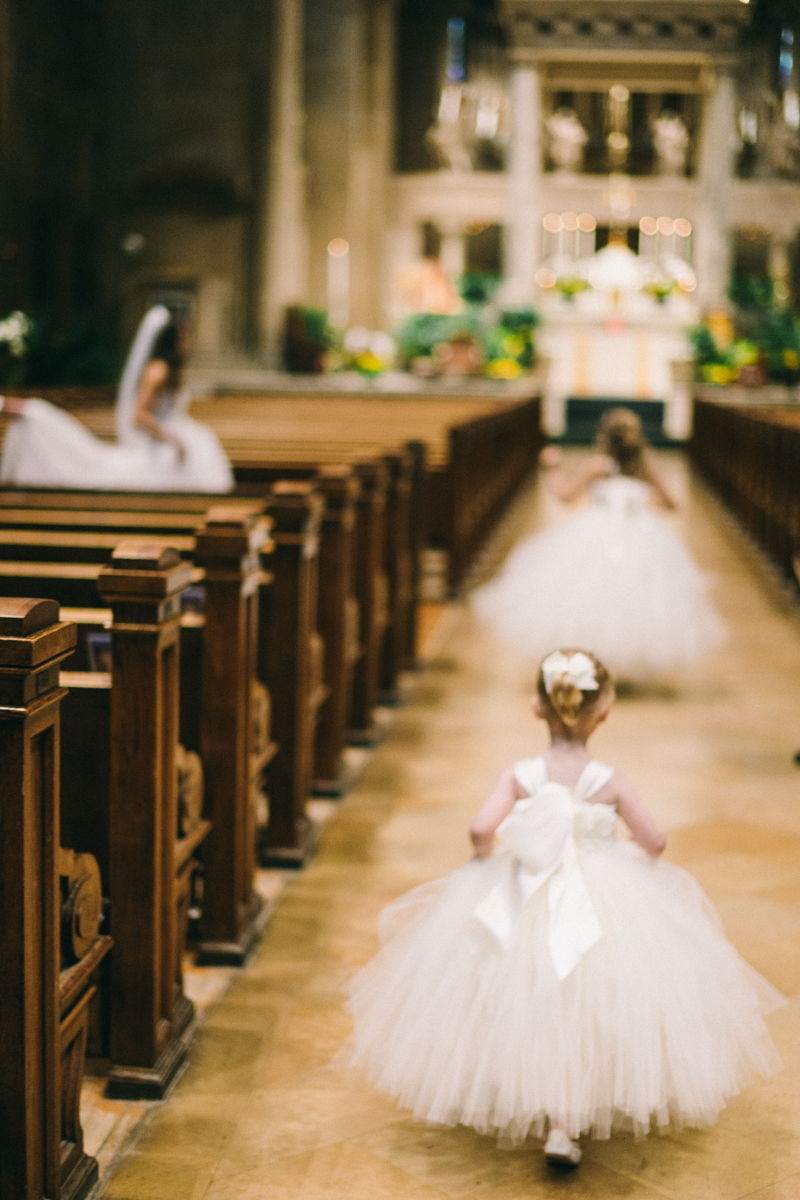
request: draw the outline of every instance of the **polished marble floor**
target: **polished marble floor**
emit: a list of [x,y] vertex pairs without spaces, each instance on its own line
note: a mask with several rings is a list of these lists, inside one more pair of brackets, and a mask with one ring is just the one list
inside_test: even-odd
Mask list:
[[[167,1102],[151,1107],[105,1188],[105,1200],[503,1200],[565,1196],[590,1200],[800,1200],[800,772],[791,759],[800,742],[800,621],[711,498],[689,479],[679,456],[663,455],[663,469],[685,502],[678,524],[700,563],[713,576],[715,597],[730,627],[730,642],[701,666],[648,691],[623,696],[593,742],[597,756],[620,766],[636,783],[670,838],[667,856],[694,873],[716,903],[730,937],[744,955],[791,999],[768,1021],[787,1065],[781,1075],[752,1087],[728,1106],[714,1128],[637,1141],[624,1137],[584,1145],[585,1160],[577,1172],[556,1175],[545,1167],[538,1142],[507,1152],[467,1129],[428,1129],[362,1084],[331,1069],[329,1063],[349,1032],[342,991],[347,979],[375,950],[378,912],[401,891],[460,865],[468,854],[467,821],[503,766],[544,746],[544,731],[528,714],[533,672],[491,644],[464,607],[450,606],[435,631],[427,669],[414,679],[385,741],[367,764],[356,787],[327,824],[317,858],[285,890],[257,955],[206,1014],[190,1065]],[[517,534],[557,518],[557,503],[534,488],[523,495],[497,534],[477,572],[486,574]]]

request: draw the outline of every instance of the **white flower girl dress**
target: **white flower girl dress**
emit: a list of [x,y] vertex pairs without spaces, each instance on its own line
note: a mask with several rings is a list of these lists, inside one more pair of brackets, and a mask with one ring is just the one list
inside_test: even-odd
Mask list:
[[160,305],[152,307],[142,320],[124,370],[116,407],[117,443],[108,443],[99,439],[69,413],[43,399],[26,400],[23,414],[14,418],[7,431],[0,460],[0,483],[22,486],[77,488],[106,490],[228,492],[233,486],[231,467],[214,431],[189,417],[185,410],[189,393],[163,393],[154,415],[179,438],[185,452],[180,457],[174,445],[157,439],[134,425],[133,415],[140,381],[158,335],[170,319],[169,309]]
[[527,793],[498,828],[495,852],[400,898],[382,914],[382,948],[350,984],[354,1033],[341,1058],[367,1070],[372,1082],[428,1122],[467,1125],[515,1144],[531,1133],[542,1137],[548,1119],[573,1137],[586,1132],[603,1139],[617,1128],[644,1134],[652,1127],[712,1124],[723,1106],[757,1075],[772,1075],[782,1064],[761,1016],[785,1002],[781,994],[742,960],[725,937],[713,905],[690,875],[616,836],[616,808],[590,800],[612,775],[612,768],[591,760],[574,789],[548,781],[543,757],[518,762],[515,777]]
[[514,548],[497,577],[473,593],[473,606],[499,639],[524,656],[539,660],[555,646],[590,647],[616,677],[635,678],[690,665],[724,639],[723,625],[708,597],[706,582],[679,537],[661,517],[648,510],[649,486],[630,476],[616,475],[593,482],[590,503],[570,518],[541,533],[525,539]]

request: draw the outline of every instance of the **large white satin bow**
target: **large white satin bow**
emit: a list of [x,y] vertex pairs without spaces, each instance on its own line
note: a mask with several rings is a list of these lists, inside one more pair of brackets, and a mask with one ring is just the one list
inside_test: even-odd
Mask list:
[[578,651],[568,657],[560,651],[554,651],[542,663],[542,671],[546,693],[550,694],[555,679],[562,674],[567,674],[573,679],[576,687],[583,691],[597,690],[599,686],[595,674],[595,668],[591,659],[585,653]]
[[576,967],[583,955],[603,934],[577,860],[577,850],[573,834],[574,801],[571,791],[564,785],[548,782],[533,797],[518,802],[496,832],[502,848],[510,851],[502,878],[473,911],[473,915],[504,948],[508,949],[513,943],[520,914],[527,903],[543,886],[547,885],[548,942],[557,977],[561,982]]

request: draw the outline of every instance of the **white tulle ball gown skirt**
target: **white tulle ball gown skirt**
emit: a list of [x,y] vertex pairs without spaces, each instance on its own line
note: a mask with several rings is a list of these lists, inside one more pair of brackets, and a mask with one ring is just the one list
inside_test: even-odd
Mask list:
[[[547,885],[518,907],[510,939],[503,946],[478,917],[500,894],[511,904],[522,868],[509,849],[500,848],[487,860],[471,862],[444,879],[415,889],[383,912],[381,950],[352,981],[349,994],[355,1034],[335,1062],[365,1069],[373,1083],[425,1121],[446,1125],[464,1124],[512,1145],[545,1132],[548,1120],[561,1125],[573,1138],[585,1132],[604,1139],[615,1129],[645,1134],[653,1127],[699,1127],[713,1123],[724,1104],[757,1076],[774,1074],[782,1065],[761,1015],[785,1002],[782,996],[740,958],[726,939],[713,906],[690,875],[614,836],[615,812],[605,805],[582,805],[578,814],[585,827],[572,838],[577,870],[601,932],[562,979],[553,956],[553,904]],[[575,929],[556,935],[575,940]]]
[[540,534],[525,539],[514,548],[497,577],[473,593],[473,608],[498,639],[520,654],[537,662],[557,647],[575,647],[593,651],[617,677],[637,679],[691,665],[725,639],[724,627],[708,595],[708,584],[679,537],[664,519],[647,509],[648,486],[628,477],[616,477],[595,483],[590,502],[576,514]]
[[181,441],[185,451],[181,457],[173,445],[153,438],[141,431],[133,430],[123,443],[106,443],[97,438],[71,414],[42,399],[31,399],[25,402],[24,413],[12,420],[6,433],[0,465],[0,482],[19,486],[79,488],[109,490],[199,492],[220,493],[230,491],[234,483],[229,462],[213,431],[185,414],[177,404],[164,405],[161,420]]

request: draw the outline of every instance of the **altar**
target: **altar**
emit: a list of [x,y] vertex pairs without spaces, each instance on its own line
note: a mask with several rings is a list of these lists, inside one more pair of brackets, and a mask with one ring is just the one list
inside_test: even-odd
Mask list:
[[574,276],[583,288],[569,295],[553,285],[543,288],[539,350],[548,365],[544,387],[543,421],[548,434],[558,438],[575,431],[568,430],[568,400],[580,398],[583,423],[587,405],[595,397],[607,408],[609,398],[619,401],[651,402],[654,406],[652,419],[644,423],[653,429],[663,411],[662,437],[666,440],[683,440],[689,435],[691,416],[691,371],[692,349],[685,330],[697,321],[697,312],[690,291],[676,285],[666,296],[652,286],[650,265],[623,246],[609,246],[580,264],[580,273]]

